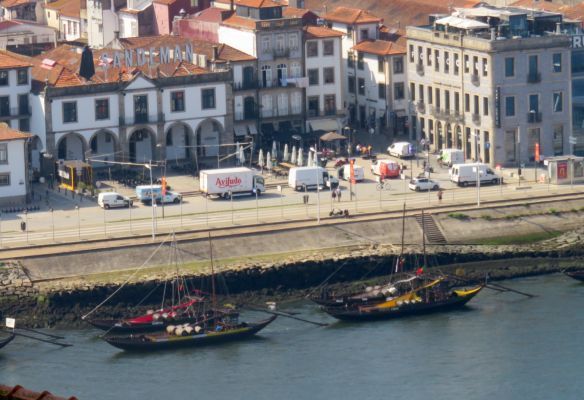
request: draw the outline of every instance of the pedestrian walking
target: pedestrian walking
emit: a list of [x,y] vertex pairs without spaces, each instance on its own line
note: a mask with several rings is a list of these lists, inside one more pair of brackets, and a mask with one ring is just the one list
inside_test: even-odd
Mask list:
[[341,195],[342,193],[340,188],[338,186],[335,190],[336,198],[337,198],[337,202],[341,202]]
[[440,203],[442,201],[443,193],[442,189],[441,189],[437,192],[437,196]]

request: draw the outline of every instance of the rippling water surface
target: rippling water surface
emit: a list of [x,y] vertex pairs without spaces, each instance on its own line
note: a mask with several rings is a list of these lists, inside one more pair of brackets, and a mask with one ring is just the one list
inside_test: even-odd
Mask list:
[[[12,385],[19,384],[39,391],[46,390],[62,396],[76,396],[82,399],[359,399],[531,399],[584,399],[584,334],[584,285],[560,275],[505,281],[506,286],[539,295],[531,299],[512,294],[484,290],[464,310],[443,314],[361,324],[338,323],[320,312],[313,304],[302,302],[286,306],[310,319],[333,323],[329,327],[321,328],[280,317],[255,339],[221,346],[145,354],[127,354],[101,341],[93,329],[60,332],[75,346],[64,350],[18,338],[0,352],[0,383]],[[246,314],[247,319],[264,318],[263,314]]]

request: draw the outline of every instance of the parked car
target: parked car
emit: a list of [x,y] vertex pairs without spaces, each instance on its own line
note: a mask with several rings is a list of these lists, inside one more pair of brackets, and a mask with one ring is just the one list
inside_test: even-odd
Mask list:
[[408,185],[410,190],[418,191],[439,190],[440,188],[439,183],[428,178],[422,177],[418,177],[410,180],[409,185]]
[[130,207],[133,205],[133,201],[128,197],[115,192],[103,192],[98,194],[98,205],[103,208],[107,209],[121,207]]

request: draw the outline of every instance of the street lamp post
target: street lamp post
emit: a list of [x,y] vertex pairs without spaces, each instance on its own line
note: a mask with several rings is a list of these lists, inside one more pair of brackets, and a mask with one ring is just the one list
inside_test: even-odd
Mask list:
[[133,233],[132,220],[132,208],[133,206],[131,202],[128,206],[129,214],[130,232],[131,235]]
[[77,210],[78,224],[78,238],[81,239],[80,228],[80,210],[79,205],[76,205],[75,208]]
[[475,166],[476,172],[476,176],[477,184],[476,182],[477,192],[477,208],[480,208],[480,174],[479,161],[478,163],[479,157],[479,145],[478,141],[479,137],[477,133],[475,131],[474,135],[475,141],[475,155],[476,161],[477,159]]
[[150,192],[151,196],[152,218],[152,239],[154,240],[156,236],[155,219],[156,218],[155,213],[156,212],[155,207],[155,201],[153,187],[153,180],[152,169],[153,167],[151,159],[149,163],[150,164],[144,164],[145,167],[149,170],[150,176]]
[[50,208],[51,215],[52,231],[52,239],[54,243],[55,241],[55,237],[54,220],[54,212],[53,208]]
[[106,210],[104,207],[103,211],[103,215],[104,229],[104,236],[107,237],[107,227],[106,214]]
[[233,199],[233,195],[231,190],[229,190],[229,194],[231,206],[232,221],[232,225],[234,225],[234,210]]
[[181,195],[180,200],[180,225],[182,228],[183,224],[183,200]]
[[29,232],[28,221],[28,210],[26,209],[24,210],[25,218],[25,227],[26,239],[27,245],[29,242],[29,237],[28,230]]

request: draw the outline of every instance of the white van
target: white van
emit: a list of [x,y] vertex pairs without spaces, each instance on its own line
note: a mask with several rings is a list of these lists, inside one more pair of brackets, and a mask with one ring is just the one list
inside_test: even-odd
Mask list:
[[409,158],[414,156],[413,145],[408,142],[396,142],[389,146],[387,150],[389,155],[403,159],[404,158]]
[[133,206],[133,201],[129,197],[121,195],[115,192],[103,192],[98,194],[98,205],[103,208],[107,209],[119,207],[129,207]]
[[442,149],[437,156],[438,163],[442,163],[442,165],[446,165],[450,167],[455,164],[461,164],[465,162],[464,154],[463,150],[457,149]]
[[449,171],[450,180],[460,186],[476,185],[477,181],[477,168],[481,184],[497,184],[502,182],[502,178],[495,174],[493,170],[486,164],[476,163],[472,163],[470,164],[455,164]]
[[[350,164],[345,164],[338,170],[339,178],[348,181],[350,180]],[[364,168],[358,165],[354,165],[353,168],[355,180],[356,182],[360,182],[364,180],[365,177]]]
[[303,190],[304,188],[309,189],[316,189],[317,187],[325,187],[334,189],[338,186],[339,182],[337,178],[330,176],[327,170],[321,167],[296,167],[289,170],[289,181],[288,183],[289,187],[297,191]]

